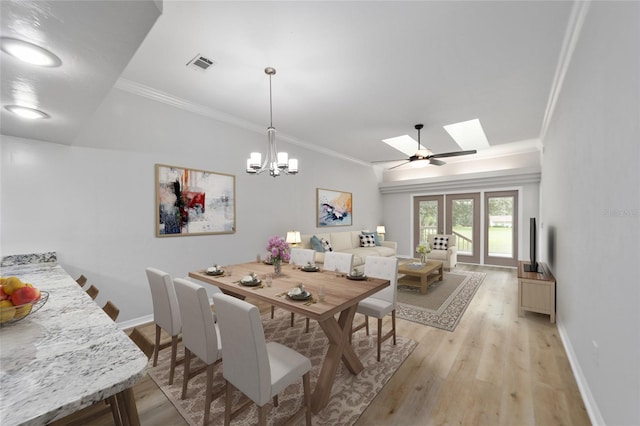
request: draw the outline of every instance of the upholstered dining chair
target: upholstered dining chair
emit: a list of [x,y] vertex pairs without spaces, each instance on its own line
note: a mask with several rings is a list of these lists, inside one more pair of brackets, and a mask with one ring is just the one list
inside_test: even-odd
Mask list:
[[[169,274],[158,269],[149,267],[146,272],[152,296],[154,320],[156,326],[154,358],[153,366],[157,365],[158,354],[160,350],[171,346],[171,356],[169,380],[170,386],[173,382],[176,365],[184,360],[177,360],[177,347],[181,331],[181,321],[180,312],[177,300],[172,277]],[[171,336],[171,343],[160,344],[162,329]]]
[[85,283],[86,285],[87,280],[86,276],[82,275],[76,279],[77,284],[81,287],[84,287]]
[[222,359],[222,353],[218,325],[214,322],[214,318],[207,293],[204,287],[186,279],[176,278],[174,284],[182,321],[182,340],[185,350],[183,383],[181,399],[186,399],[188,380],[203,371],[199,370],[191,371],[191,359],[193,354],[206,364],[207,375],[203,426],[209,422],[210,407],[213,400],[224,394],[224,386],[214,392],[213,388],[214,370],[215,364]]
[[252,304],[224,294],[214,294],[213,298],[218,316],[222,343],[223,361],[223,374],[226,385],[225,425],[229,425],[232,416],[245,407],[244,404],[232,415],[232,397],[234,388],[239,390],[258,406],[258,425],[266,425],[266,411],[265,406],[271,399],[277,408],[277,395],[287,387],[302,377],[304,393],[304,405],[291,419],[305,414],[306,425],[311,425],[310,360],[296,351],[276,342],[266,342],[258,308]]
[[[369,334],[369,316],[374,317],[378,319],[377,337],[377,360],[380,361],[381,355],[381,346],[382,342],[392,337],[394,346],[396,343],[396,316],[397,290],[397,267],[398,259],[394,257],[367,256],[365,260],[364,272],[366,276],[377,278],[386,279],[390,281],[390,285],[365,299],[359,302],[357,309],[358,313],[365,315],[365,322],[353,328],[352,333],[364,327],[368,336]],[[382,319],[391,313],[392,329],[382,337]]]
[[329,251],[325,253],[324,262],[324,269],[330,271],[337,271],[341,273],[347,274],[351,273],[353,265],[353,254],[351,253]]

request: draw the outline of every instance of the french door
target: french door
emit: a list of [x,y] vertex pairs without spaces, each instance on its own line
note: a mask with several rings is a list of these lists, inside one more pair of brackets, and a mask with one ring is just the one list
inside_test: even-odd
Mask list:
[[518,254],[517,250],[518,244],[518,191],[501,191],[499,192],[486,192],[484,195],[485,214],[484,221],[485,241],[484,248],[484,263],[486,264],[517,267]]
[[414,236],[413,241],[416,246],[422,243],[426,243],[430,234],[444,234],[444,195],[437,195],[435,196],[419,196],[414,198]]
[[467,194],[452,194],[446,196],[447,206],[446,234],[453,235],[456,241],[457,251],[457,258],[459,262],[480,264],[480,193],[469,193]]

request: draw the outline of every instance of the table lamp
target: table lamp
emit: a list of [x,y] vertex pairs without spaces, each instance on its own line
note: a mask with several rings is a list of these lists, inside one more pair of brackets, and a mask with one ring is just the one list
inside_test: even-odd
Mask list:
[[288,231],[287,234],[286,238],[286,242],[290,244],[293,247],[298,246],[301,242],[301,236],[299,231]]
[[379,235],[379,239],[382,241],[384,241],[384,236],[386,232],[385,230],[385,226],[381,225],[378,225],[376,231]]

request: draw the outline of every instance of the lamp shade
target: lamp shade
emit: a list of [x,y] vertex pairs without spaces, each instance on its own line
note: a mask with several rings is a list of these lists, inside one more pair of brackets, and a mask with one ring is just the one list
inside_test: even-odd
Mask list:
[[382,225],[378,225],[380,226],[377,226],[376,232],[379,234],[384,234],[386,233],[385,228],[386,227]]
[[299,244],[301,241],[301,235],[299,231],[288,231],[287,233],[286,242],[292,244]]

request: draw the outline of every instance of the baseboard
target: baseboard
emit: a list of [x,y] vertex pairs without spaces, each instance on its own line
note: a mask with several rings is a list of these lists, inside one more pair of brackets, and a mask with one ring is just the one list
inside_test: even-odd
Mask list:
[[586,409],[593,426],[605,425],[605,422],[594,399],[585,377],[582,371],[572,346],[568,335],[563,325],[562,320],[560,315],[556,314],[556,325],[575,378]]
[[120,330],[126,330],[140,325],[147,324],[153,322],[153,315],[151,314],[145,316],[126,321],[122,322],[118,322],[117,325]]

